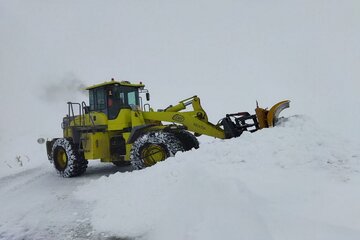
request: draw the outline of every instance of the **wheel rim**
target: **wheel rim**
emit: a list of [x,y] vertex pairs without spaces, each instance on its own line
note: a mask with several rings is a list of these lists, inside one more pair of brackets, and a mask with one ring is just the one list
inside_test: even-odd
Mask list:
[[141,158],[142,158],[145,165],[147,166],[151,166],[157,163],[166,159],[166,153],[165,149],[161,146],[153,144],[151,144],[142,150],[141,154]]
[[65,151],[63,150],[65,149],[59,149],[57,152],[56,156],[56,160],[57,164],[60,169],[65,169],[67,165],[67,156]]

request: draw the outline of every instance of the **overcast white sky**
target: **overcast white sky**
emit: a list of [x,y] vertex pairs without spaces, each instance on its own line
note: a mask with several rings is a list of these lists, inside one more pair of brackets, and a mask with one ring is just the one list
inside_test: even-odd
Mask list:
[[200,96],[211,120],[215,122],[226,113],[241,111],[253,111],[256,100],[267,107],[283,99],[292,99],[291,109],[285,114],[307,114],[328,126],[341,130],[339,123],[352,126],[345,128],[345,134],[351,136],[359,135],[360,105],[360,0],[292,0],[186,1],[114,1],[84,1],[0,0],[0,105],[2,112],[0,132],[3,137],[13,131],[36,135],[47,134],[61,134],[60,123],[62,117],[66,112],[66,101],[78,99],[83,96],[76,91],[80,86],[98,83],[111,78],[144,82],[150,90],[154,107],[161,108],[196,94]]

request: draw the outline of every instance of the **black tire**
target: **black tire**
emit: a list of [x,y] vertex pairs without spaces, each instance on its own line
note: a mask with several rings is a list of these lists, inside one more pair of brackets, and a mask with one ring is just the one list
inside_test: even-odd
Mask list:
[[180,141],[183,146],[184,150],[184,151],[188,151],[192,149],[193,148],[198,149],[199,147],[199,142],[197,138],[191,133],[185,130],[180,130],[176,132],[174,132],[174,134]]
[[183,147],[181,143],[172,133],[160,131],[150,132],[144,134],[137,139],[133,143],[130,155],[131,163],[135,169],[142,169],[153,165],[157,162],[162,161],[171,156],[173,156],[179,151],[184,151]]
[[87,167],[88,161],[84,159],[83,155],[78,152],[75,146],[72,141],[64,138],[60,138],[55,141],[52,147],[52,158],[54,166],[57,172],[60,176],[68,178],[77,176],[81,175],[85,172]]

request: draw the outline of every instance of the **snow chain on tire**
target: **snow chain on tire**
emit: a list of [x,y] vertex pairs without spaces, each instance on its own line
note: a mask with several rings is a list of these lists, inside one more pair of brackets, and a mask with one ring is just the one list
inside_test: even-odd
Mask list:
[[174,134],[181,142],[183,146],[184,150],[184,151],[188,151],[192,149],[193,148],[198,149],[199,147],[199,143],[196,137],[191,133],[185,130],[181,130],[174,132]]
[[[54,143],[52,147],[52,157],[54,166],[58,174],[62,176],[63,177],[73,177],[78,176],[84,173],[86,170],[88,162],[77,150],[76,146],[71,142],[73,141],[63,138],[58,138]],[[58,154],[60,150],[61,151],[66,155],[67,160],[65,166],[61,167],[59,164]]]
[[142,150],[150,145],[155,145],[160,146],[164,149],[166,154],[166,158],[173,156],[179,151],[185,151],[179,139],[175,137],[172,133],[160,131],[150,132],[144,134],[137,139],[135,141],[132,146],[131,153],[130,152],[131,163],[135,169],[143,169],[147,166],[141,156]]

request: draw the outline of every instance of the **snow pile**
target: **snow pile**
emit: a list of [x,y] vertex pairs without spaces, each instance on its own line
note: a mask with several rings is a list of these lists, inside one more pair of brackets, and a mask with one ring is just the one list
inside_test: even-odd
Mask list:
[[215,139],[210,143],[202,143],[200,150],[177,154],[177,156],[150,168],[129,173],[119,173],[93,181],[87,185],[80,187],[76,194],[78,198],[88,201],[92,209],[92,224],[95,230],[114,234],[123,237],[139,237],[143,239],[192,239],[300,239],[360,239],[360,191],[358,187],[360,182],[360,148],[354,144],[330,135],[325,132],[308,118],[301,116],[295,116],[283,122],[281,126],[274,129],[266,129],[253,134],[244,133],[242,137],[225,141]]

